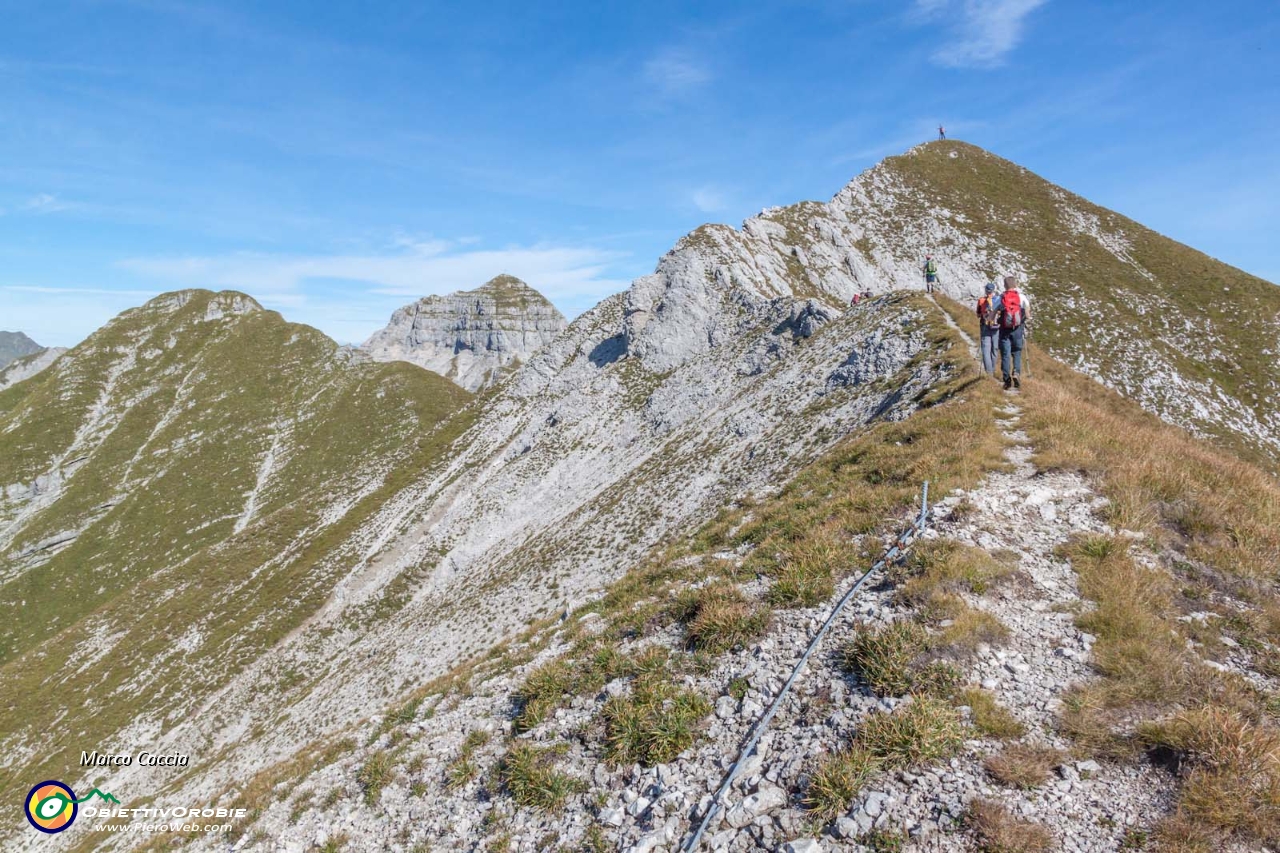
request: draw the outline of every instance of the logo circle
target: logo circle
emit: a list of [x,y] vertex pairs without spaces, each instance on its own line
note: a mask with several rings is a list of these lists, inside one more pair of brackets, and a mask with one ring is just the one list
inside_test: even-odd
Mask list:
[[28,820],[35,829],[51,834],[60,832],[68,828],[76,818],[78,811],[75,795],[70,787],[56,780],[48,780],[35,785],[26,796],[24,811]]

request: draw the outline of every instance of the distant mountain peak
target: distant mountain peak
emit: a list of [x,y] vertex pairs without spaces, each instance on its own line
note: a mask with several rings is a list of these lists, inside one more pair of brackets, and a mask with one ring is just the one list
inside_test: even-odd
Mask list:
[[39,352],[44,348],[22,332],[0,331],[0,368],[4,368],[16,359],[35,354]]
[[369,338],[363,348],[377,361],[408,361],[439,374],[473,392],[496,382],[512,367],[526,360],[568,326],[564,316],[541,293],[513,275],[499,274],[474,290],[427,296],[397,310],[386,327]]

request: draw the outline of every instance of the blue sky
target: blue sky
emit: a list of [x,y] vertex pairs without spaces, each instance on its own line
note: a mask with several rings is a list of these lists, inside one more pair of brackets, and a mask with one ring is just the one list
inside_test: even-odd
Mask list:
[[309,323],[344,341],[360,341],[412,297],[477,285],[500,271],[522,276],[573,316],[648,271],[679,236],[705,221],[739,222],[767,206],[830,196],[859,171],[932,135],[938,123],[1071,189],[1250,272],[1280,281],[1280,80],[1273,49],[1280,40],[1280,11],[1274,2],[1011,0],[576,3],[262,2],[0,0],[0,329],[22,329],[44,344],[72,345],[119,311],[164,290],[192,286],[243,289],[291,319]]

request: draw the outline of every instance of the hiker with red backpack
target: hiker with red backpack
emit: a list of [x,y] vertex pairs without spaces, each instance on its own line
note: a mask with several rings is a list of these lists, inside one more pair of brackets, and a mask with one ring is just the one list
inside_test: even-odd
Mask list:
[[999,325],[1002,300],[995,292],[996,288],[995,282],[988,282],[985,286],[985,294],[977,301],[976,312],[980,329],[980,349],[984,373],[994,377],[999,346]]
[[998,322],[999,343],[1004,389],[1020,388],[1020,376],[1022,365],[1027,323],[1029,319],[1030,302],[1027,296],[1018,290],[1014,276],[1006,276],[1004,280],[1005,290],[1001,297]]

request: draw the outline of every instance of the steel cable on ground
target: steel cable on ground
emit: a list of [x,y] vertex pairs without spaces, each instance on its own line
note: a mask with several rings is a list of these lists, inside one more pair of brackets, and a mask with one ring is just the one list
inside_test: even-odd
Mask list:
[[927,527],[929,481],[923,483],[920,513],[908,528],[900,533],[881,558],[858,578],[837,604],[813,638],[766,712],[753,727],[749,737],[709,805],[697,828],[681,848],[686,853],[696,850],[706,829],[719,811],[744,761],[755,751],[762,736],[807,662],[839,615],[869,577],[900,556]]

